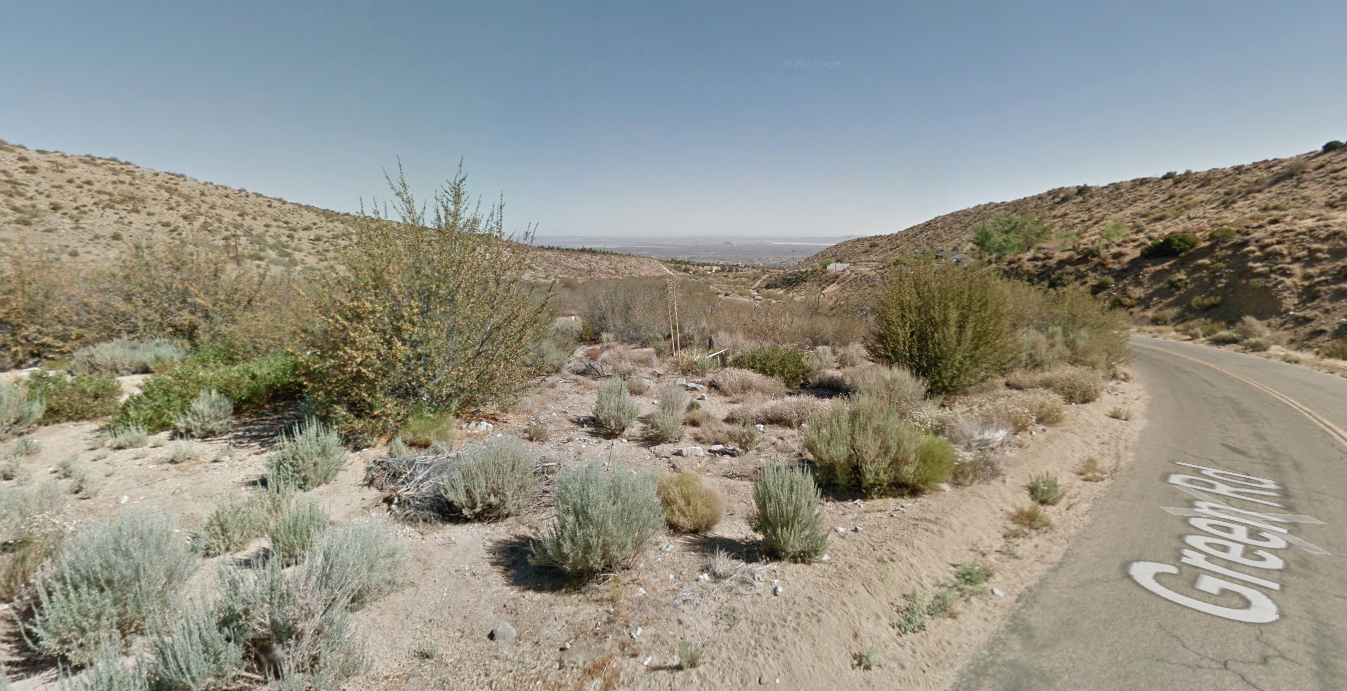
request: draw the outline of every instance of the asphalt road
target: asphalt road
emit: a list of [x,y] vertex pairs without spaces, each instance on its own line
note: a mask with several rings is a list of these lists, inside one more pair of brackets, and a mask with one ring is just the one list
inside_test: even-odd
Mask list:
[[[1135,337],[1133,370],[1152,399],[1134,462],[1111,480],[1116,486],[1096,504],[1089,524],[1074,540],[1059,564],[1021,598],[1021,607],[987,645],[966,664],[953,687],[959,691],[1012,690],[1273,690],[1347,689],[1347,559],[1347,480],[1347,380],[1301,367],[1195,345]],[[1183,492],[1180,485],[1204,489],[1205,498]],[[1188,515],[1167,513],[1164,506],[1188,511]]]

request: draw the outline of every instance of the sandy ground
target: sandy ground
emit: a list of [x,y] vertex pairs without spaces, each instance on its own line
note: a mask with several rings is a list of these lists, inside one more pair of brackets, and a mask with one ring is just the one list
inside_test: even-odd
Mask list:
[[[915,497],[857,501],[848,497],[826,499],[825,514],[830,537],[828,560],[805,565],[763,561],[749,523],[752,473],[763,464],[804,457],[798,431],[768,426],[755,454],[738,458],[674,456],[672,452],[696,441],[651,447],[638,439],[601,440],[584,427],[599,383],[569,372],[541,380],[533,393],[509,410],[478,413],[496,425],[488,436],[518,436],[533,418],[548,422],[551,440],[529,445],[548,473],[591,459],[666,470],[696,468],[715,479],[731,499],[728,514],[709,536],[659,538],[630,571],[604,582],[578,587],[527,563],[530,541],[548,529],[553,511],[542,501],[524,515],[493,524],[453,523],[402,527],[413,553],[406,586],[354,615],[375,665],[347,688],[600,689],[745,688],[762,684],[785,689],[854,688],[938,689],[948,686],[964,660],[997,628],[1025,591],[1058,559],[1109,482],[1084,482],[1072,470],[1089,455],[1115,467],[1127,463],[1147,402],[1135,383],[1114,382],[1099,402],[1070,408],[1063,424],[1021,434],[1004,479]],[[100,488],[89,498],[73,498],[67,513],[72,524],[126,505],[150,505],[180,516],[186,539],[218,501],[247,490],[263,473],[266,451],[289,418],[255,420],[225,439],[194,443],[199,458],[172,464],[173,443],[160,434],[151,448],[111,451],[100,447],[95,423],[62,424],[38,429],[32,436],[43,448],[23,464],[37,478],[49,477],[57,461],[75,454],[95,468]],[[957,618],[935,620],[927,631],[904,636],[893,625],[905,595],[949,580],[954,564],[979,559],[997,568],[989,586],[1005,594],[977,596],[960,606]],[[373,448],[355,455],[336,481],[312,492],[338,521],[383,512],[378,492],[362,485],[365,463],[383,452]],[[1030,504],[1023,486],[1033,474],[1054,472],[1068,490],[1064,502],[1048,509],[1054,528],[1014,538],[1008,512]],[[740,563],[735,577],[703,580],[709,554],[720,548]],[[7,617],[0,626],[0,662],[16,669],[20,644]],[[55,671],[37,666],[14,686],[21,690],[47,688]],[[705,659],[695,669],[679,670],[677,652],[681,641],[702,649]],[[520,635],[509,643],[490,640],[487,633],[500,621],[508,621]],[[734,404],[712,392],[702,405],[720,417]],[[1130,422],[1109,418],[1106,412],[1122,405],[1137,414]],[[643,414],[654,410],[658,387],[639,397]],[[879,666],[864,671],[854,658],[869,649]],[[651,369],[642,374],[666,382],[679,375]],[[459,443],[473,443],[484,435],[462,434]]]

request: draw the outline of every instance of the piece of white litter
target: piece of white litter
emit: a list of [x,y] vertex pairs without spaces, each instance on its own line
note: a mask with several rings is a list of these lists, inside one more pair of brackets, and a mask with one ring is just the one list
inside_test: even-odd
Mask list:
[[820,558],[821,561],[825,561],[825,562],[830,560],[830,557],[827,553]]
[[631,634],[632,639],[636,639],[643,631],[642,627],[638,626]]
[[648,666],[653,659],[653,656],[649,656],[642,662],[643,666]]

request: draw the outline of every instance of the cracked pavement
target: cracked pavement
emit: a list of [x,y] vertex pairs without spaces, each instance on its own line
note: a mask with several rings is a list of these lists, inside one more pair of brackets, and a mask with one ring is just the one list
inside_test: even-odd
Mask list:
[[[958,691],[1134,690],[1181,691],[1347,689],[1347,574],[1342,555],[1347,555],[1347,451],[1320,423],[1347,429],[1347,380],[1281,362],[1196,345],[1137,337],[1133,370],[1150,394],[1149,422],[1137,444],[1137,460],[1112,479],[1112,490],[1096,504],[1087,527],[1077,536],[1060,563],[1020,599],[1020,608],[965,666],[952,688]],[[1139,560],[1178,565],[1184,536],[1201,533],[1182,518],[1167,514],[1161,507],[1187,507],[1191,498],[1164,480],[1169,473],[1184,472],[1175,462],[1193,463],[1277,481],[1284,489],[1281,513],[1310,515],[1325,524],[1283,523],[1292,534],[1332,553],[1320,556],[1294,547],[1276,551],[1287,562],[1282,570],[1263,570],[1227,563],[1228,567],[1280,583],[1281,591],[1261,590],[1276,603],[1278,619],[1264,624],[1245,623],[1199,611],[1147,591],[1128,575],[1128,565]],[[1164,575],[1163,585],[1183,595],[1225,608],[1243,608],[1248,601],[1233,592],[1214,595],[1193,590],[1194,576],[1206,572],[1184,565],[1180,575]],[[1317,423],[1281,399],[1230,374],[1234,373],[1291,399],[1322,419]],[[1235,499],[1228,503],[1244,510],[1259,508]]]

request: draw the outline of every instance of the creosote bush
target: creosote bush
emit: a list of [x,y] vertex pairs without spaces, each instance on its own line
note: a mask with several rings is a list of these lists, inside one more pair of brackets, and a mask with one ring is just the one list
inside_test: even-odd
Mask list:
[[638,404],[632,399],[624,382],[619,379],[612,379],[599,391],[593,414],[596,426],[602,432],[611,437],[617,437],[627,430],[636,419],[639,412]]
[[839,402],[812,418],[805,434],[805,446],[816,460],[820,482],[841,490],[858,489],[868,496],[881,496],[904,492],[922,491],[949,479],[954,467],[956,454],[949,442],[921,431],[901,420],[901,410],[890,402],[871,396],[859,396],[848,402]]
[[931,392],[938,394],[956,393],[1010,369],[1017,355],[1009,292],[1000,278],[984,269],[962,268],[947,263],[919,262],[893,267],[887,286],[879,294],[875,308],[875,328],[865,348],[879,361],[900,366],[927,381]]
[[527,449],[516,441],[508,440],[477,447],[461,453],[452,472],[445,479],[442,492],[444,498],[458,514],[468,519],[489,521],[502,519],[521,511],[531,499],[541,479]]
[[657,493],[667,515],[669,526],[677,532],[692,533],[704,533],[710,531],[724,516],[726,501],[725,493],[709,479],[690,471],[664,475],[659,481]]
[[169,614],[176,605],[179,589],[196,568],[197,561],[171,519],[160,514],[126,510],[109,520],[93,522],[68,539],[39,576],[37,586],[38,602],[31,621],[25,624],[27,634],[42,653],[60,656],[79,666],[93,662],[103,641],[125,641],[155,619]]
[[652,538],[664,531],[666,516],[656,491],[657,481],[653,475],[623,468],[607,471],[601,462],[591,462],[581,467],[563,470],[556,477],[555,495],[557,519],[549,535],[534,546],[534,564],[556,566],[581,579],[626,568],[640,553]]
[[267,482],[282,487],[289,487],[302,491],[307,491],[332,480],[346,463],[348,452],[341,442],[339,433],[318,421],[310,418],[301,423],[292,434],[284,436],[278,449],[271,454],[268,460]]
[[755,530],[763,535],[763,546],[767,553],[778,558],[807,563],[823,555],[827,548],[828,539],[822,524],[821,495],[812,478],[807,472],[780,464],[772,464],[763,467],[755,481],[753,490],[756,512],[752,522]]
[[121,376],[164,371],[187,356],[186,349],[175,343],[161,339],[146,339],[142,340],[122,338],[85,347],[78,350],[71,357],[71,371],[77,374],[90,374],[103,373]]
[[350,438],[366,442],[393,431],[416,410],[434,410],[455,414],[463,405],[514,396],[536,372],[535,353],[548,328],[548,296],[536,300],[526,280],[532,231],[524,233],[517,244],[504,230],[503,203],[492,205],[484,216],[474,206],[466,188],[467,176],[461,171],[432,198],[429,211],[416,200],[401,173],[389,181],[397,218],[387,218],[378,209],[360,215],[351,226],[338,260],[318,279],[318,323],[306,333],[307,348],[300,361],[304,377],[317,408]]
[[202,391],[189,405],[187,409],[174,423],[175,430],[182,436],[193,438],[201,438],[220,435],[228,431],[232,424],[233,405],[227,397],[212,389]]

